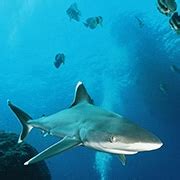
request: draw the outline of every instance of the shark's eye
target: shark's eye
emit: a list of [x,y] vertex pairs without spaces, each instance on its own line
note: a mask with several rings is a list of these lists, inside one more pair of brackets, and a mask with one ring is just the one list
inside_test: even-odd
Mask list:
[[116,142],[116,137],[114,136],[110,136],[110,142],[112,143]]

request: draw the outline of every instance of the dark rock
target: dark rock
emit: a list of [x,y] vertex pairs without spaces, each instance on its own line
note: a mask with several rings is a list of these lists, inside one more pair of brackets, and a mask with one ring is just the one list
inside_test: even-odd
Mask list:
[[26,166],[24,166],[24,162],[25,162],[34,156],[38,153],[33,147],[28,144],[24,143],[18,144],[17,145],[18,137],[16,134],[12,133],[7,133],[0,131],[0,180],[9,180],[13,179],[24,180],[50,180],[51,176],[47,166],[44,161],[30,165]]

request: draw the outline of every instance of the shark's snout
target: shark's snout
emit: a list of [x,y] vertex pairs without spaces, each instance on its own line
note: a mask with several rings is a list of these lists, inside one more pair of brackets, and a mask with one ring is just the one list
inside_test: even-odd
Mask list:
[[144,135],[145,138],[143,143],[143,140],[141,144],[140,150],[144,151],[148,151],[153,150],[160,148],[163,144],[162,142],[158,137],[151,133],[147,131],[143,132],[147,135]]
[[[154,140],[149,144],[152,144],[148,146],[149,148],[149,150],[153,150],[158,149],[163,145],[162,141],[157,137],[155,136]],[[154,135],[153,134],[153,136],[154,136]]]
[[135,151],[139,152],[144,151],[149,151],[159,149],[163,144],[160,140],[156,142],[140,142],[129,144],[126,149],[126,150],[130,149],[131,151]]
[[149,151],[154,150],[160,148],[163,144],[161,140],[158,137],[151,133],[141,128],[138,129],[140,130],[133,133],[129,136],[130,135],[124,136],[122,143],[123,145],[124,143],[124,149],[138,152],[145,151]]

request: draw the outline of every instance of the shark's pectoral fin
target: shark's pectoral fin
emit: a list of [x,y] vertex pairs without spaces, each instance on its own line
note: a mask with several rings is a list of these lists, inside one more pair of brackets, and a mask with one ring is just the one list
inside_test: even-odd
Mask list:
[[23,164],[26,165],[30,164],[35,163],[48,158],[57,154],[65,151],[72,148],[77,146],[81,144],[81,143],[78,139],[66,137],[64,138],[60,141],[54,144],[40,153],[35,156]]
[[123,166],[124,165],[125,167],[126,163],[126,156],[123,154],[119,154],[118,156]]

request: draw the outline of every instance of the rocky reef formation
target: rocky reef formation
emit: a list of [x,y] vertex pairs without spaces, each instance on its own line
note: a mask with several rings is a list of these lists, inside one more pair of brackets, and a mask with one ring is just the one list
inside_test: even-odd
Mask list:
[[24,166],[24,162],[25,162],[38,153],[37,152],[32,146],[31,146],[25,143],[17,144],[18,138],[17,134],[11,133],[7,133],[0,131],[0,179],[3,180],[9,180],[13,179],[22,180],[50,180],[51,176],[47,166],[46,165],[44,161],[27,166]]

